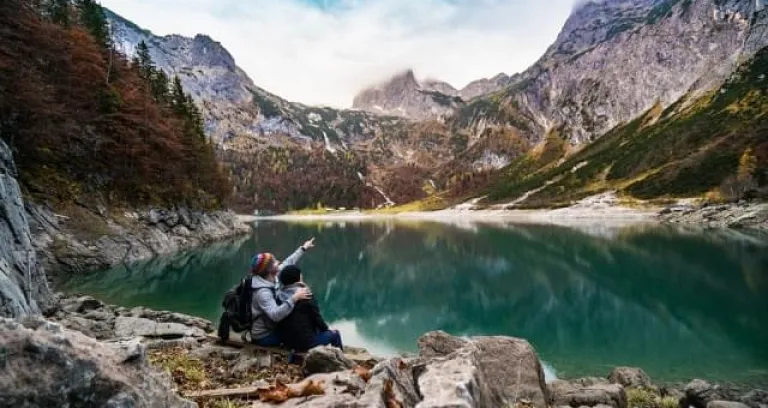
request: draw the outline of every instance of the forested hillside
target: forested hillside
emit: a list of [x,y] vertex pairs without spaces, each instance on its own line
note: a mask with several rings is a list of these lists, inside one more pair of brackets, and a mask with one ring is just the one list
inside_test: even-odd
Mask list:
[[0,3],[0,136],[12,148],[24,188],[35,197],[55,203],[67,203],[95,197],[111,205],[185,205],[208,208],[219,207],[231,191],[231,186],[216,163],[213,148],[205,136],[200,112],[177,80],[171,79],[154,66],[145,48],[131,61],[114,49],[102,8],[92,0],[5,0]]

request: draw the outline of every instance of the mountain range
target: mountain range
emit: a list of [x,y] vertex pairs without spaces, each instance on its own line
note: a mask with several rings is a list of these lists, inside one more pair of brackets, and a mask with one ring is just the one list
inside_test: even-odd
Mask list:
[[[585,2],[573,11],[556,40],[536,63],[522,73],[479,80],[460,90],[436,79],[419,81],[412,70],[402,72],[376,86],[361,91],[350,110],[313,107],[285,100],[256,86],[222,45],[207,37],[156,36],[114,13],[108,13],[115,42],[129,55],[140,41],[146,42],[158,67],[178,76],[204,111],[206,131],[224,152],[234,181],[243,206],[297,208],[325,200],[335,205],[375,206],[393,201],[398,204],[435,195],[445,202],[489,195],[494,202],[515,201],[528,189],[550,190],[563,166],[618,133],[635,137],[639,129],[680,120],[693,112],[702,112],[719,102],[715,95],[732,92],[728,84],[740,83],[740,100],[764,93],[763,75],[753,75],[747,84],[738,74],[759,68],[768,39],[768,15],[763,0],[617,0]],[[280,196],[285,203],[266,202],[251,194],[270,189],[257,174],[238,175],[238,163],[269,150],[291,155],[308,155],[320,149],[328,168],[317,167],[317,178],[328,172],[349,174],[343,185],[363,184],[355,198],[303,197],[300,203],[289,196]],[[759,170],[767,167],[765,133],[743,138],[712,133],[712,128],[701,128],[701,135],[679,152],[696,153],[700,166],[711,166],[710,157],[720,157],[721,169],[695,188],[674,190],[675,196],[698,195],[721,184],[733,172],[744,149],[756,152]],[[676,177],[688,177],[688,165],[677,166],[679,151],[671,151],[616,177],[605,177],[615,172],[616,160],[601,162],[578,187],[593,192],[608,188],[636,192],[632,187],[641,175],[670,176],[665,172],[673,167]],[[761,126],[765,110],[736,122],[748,133]],[[647,146],[633,146],[641,141],[624,139],[612,149],[641,154]],[[675,134],[670,134],[654,148],[675,149]],[[548,200],[530,200],[543,206],[569,194],[549,194]],[[269,178],[280,180],[292,172],[271,171]],[[673,193],[660,189],[644,196],[651,198]],[[341,164],[359,168],[336,171]],[[632,135],[627,135],[627,126],[635,126]],[[725,110],[728,115],[737,116],[735,109]],[[579,162],[579,170],[590,166]],[[560,193],[572,187],[560,186]]]

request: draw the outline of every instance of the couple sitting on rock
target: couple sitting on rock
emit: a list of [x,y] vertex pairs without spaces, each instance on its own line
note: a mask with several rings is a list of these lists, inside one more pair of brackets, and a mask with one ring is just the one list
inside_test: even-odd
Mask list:
[[[267,347],[273,347],[282,345],[299,352],[304,352],[316,346],[329,345],[343,349],[340,333],[329,329],[322,317],[317,303],[313,298],[310,289],[303,281],[301,270],[295,265],[305,252],[314,247],[314,238],[306,242],[282,262],[278,261],[272,253],[260,253],[251,260],[252,290],[251,313],[252,317],[251,340],[254,344]],[[275,288],[279,281],[279,289]]]

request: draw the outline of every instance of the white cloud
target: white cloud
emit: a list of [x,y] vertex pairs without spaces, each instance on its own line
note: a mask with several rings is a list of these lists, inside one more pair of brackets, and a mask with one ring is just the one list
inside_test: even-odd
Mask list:
[[203,32],[223,44],[258,85],[289,100],[347,108],[356,93],[365,86],[379,81],[400,70],[412,67],[418,76],[442,79],[460,88],[472,80],[505,72],[509,74],[523,70],[535,61],[554,40],[573,6],[573,0],[341,0],[340,5],[321,9],[297,0],[103,0],[103,4],[132,21],[161,35],[175,33],[190,36]]

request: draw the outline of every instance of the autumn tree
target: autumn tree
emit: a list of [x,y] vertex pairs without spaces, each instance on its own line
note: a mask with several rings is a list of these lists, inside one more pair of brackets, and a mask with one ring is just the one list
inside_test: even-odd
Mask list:
[[[189,115],[178,115],[170,102],[171,93],[159,69],[142,69],[112,48],[107,36],[100,39],[101,33],[107,33],[103,12],[96,2],[82,0],[75,3],[78,17],[67,22],[49,17],[60,3],[37,3],[24,0],[6,0],[0,3],[0,84],[0,135],[13,150],[22,183],[28,191],[39,198],[56,202],[67,202],[94,197],[119,205],[178,204],[209,208],[219,206],[232,190],[229,182],[216,162],[212,147],[202,132],[202,114],[190,107],[191,99],[185,96],[183,103]],[[155,66],[147,58],[143,68]]]

